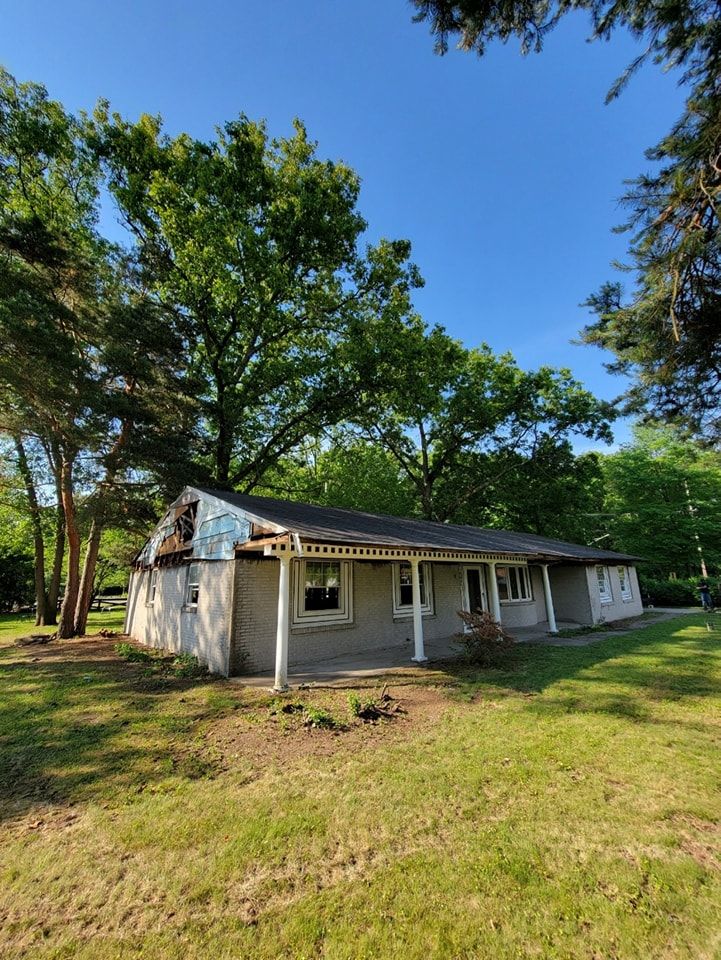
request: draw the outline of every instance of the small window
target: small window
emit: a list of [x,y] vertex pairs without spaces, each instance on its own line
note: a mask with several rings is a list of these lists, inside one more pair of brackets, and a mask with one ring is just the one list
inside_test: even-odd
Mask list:
[[295,625],[318,623],[350,622],[352,618],[352,605],[351,588],[352,566],[350,562],[337,560],[323,561],[300,560],[294,567],[295,573],[295,586],[293,614],[293,621]]
[[620,590],[621,596],[624,601],[632,600],[632,591],[628,566],[622,565],[617,568],[620,585]]
[[498,587],[499,599],[505,602],[517,602],[533,600],[533,596],[529,571],[526,566],[497,565],[495,569]]
[[[411,564],[407,562],[393,564],[393,594],[394,616],[412,616],[413,597],[412,592],[412,571]],[[433,613],[433,598],[431,568],[428,563],[419,563],[419,579],[421,598],[421,612],[427,616]]]
[[601,602],[607,604],[613,602],[613,598],[610,584],[608,567],[604,566],[596,566],[596,571],[599,593]]
[[155,568],[150,571],[150,575],[148,583],[146,602],[151,605],[155,602],[157,587],[158,570]]
[[200,563],[191,563],[188,567],[186,595],[186,604],[189,606],[197,606],[199,597],[200,579]]

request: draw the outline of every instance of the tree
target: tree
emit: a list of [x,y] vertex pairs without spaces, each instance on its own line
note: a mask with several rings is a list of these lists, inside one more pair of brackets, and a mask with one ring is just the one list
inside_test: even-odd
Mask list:
[[153,276],[155,297],[182,324],[202,409],[202,443],[197,455],[211,483],[248,491],[258,484],[265,472],[303,440],[346,418],[376,384],[386,363],[386,348],[410,314],[409,292],[422,281],[408,261],[409,243],[384,241],[361,254],[357,245],[366,225],[356,208],[360,179],[346,165],[319,160],[301,122],[290,139],[269,140],[264,125],[242,118],[225,124],[213,142],[163,136],[160,121],[146,116],[133,125],[101,106],[96,115],[96,148],[105,165],[111,190],[143,263]]
[[654,576],[688,576],[697,574],[706,566],[717,569],[721,563],[721,520],[718,512],[721,501],[721,461],[716,453],[707,450],[672,428],[653,426],[635,428],[634,441],[616,453],[600,458],[606,490],[605,508],[607,527],[611,537],[609,545],[643,558],[642,569]]
[[599,401],[574,380],[569,371],[544,367],[532,372],[521,371],[509,354],[495,356],[488,346],[467,350],[437,327],[429,332],[407,331],[401,343],[406,363],[398,367],[392,380],[365,409],[357,423],[367,437],[383,446],[394,459],[415,491],[421,515],[427,519],[446,520],[458,517],[471,501],[483,498],[488,505],[491,490],[502,478],[574,434],[593,439],[610,440],[611,405]]
[[680,418],[697,431],[717,441],[721,435],[718,407],[721,390],[721,250],[719,244],[719,209],[721,202],[721,21],[718,4],[709,0],[622,0],[577,0],[550,4],[542,0],[529,0],[493,5],[476,0],[414,0],[416,20],[430,22],[440,53],[447,49],[449,35],[459,35],[461,47],[482,54],[490,41],[519,36],[523,51],[540,50],[545,36],[569,10],[588,10],[592,20],[594,38],[607,39],[616,29],[627,29],[646,49],[613,85],[607,98],[616,97],[635,70],[647,59],[665,68],[678,68],[680,81],[690,89],[683,114],[667,136],[646,155],[655,163],[654,171],[633,181],[622,200],[631,213],[623,229],[632,232],[626,269],[634,276],[632,288],[625,296],[619,283],[606,284],[588,302],[597,319],[583,330],[584,341],[609,349],[617,356],[608,369],[634,376],[628,408],[671,420]]
[[[182,338],[169,318],[147,294],[145,272],[119,248],[104,241],[97,231],[99,164],[88,148],[88,123],[67,114],[38,84],[19,84],[5,72],[0,77],[0,151],[2,206],[0,213],[0,331],[4,348],[0,355],[0,428],[14,438],[19,469],[24,479],[35,538],[38,609],[43,605],[43,544],[37,519],[38,505],[25,444],[29,441],[42,449],[54,478],[63,521],[55,543],[67,542],[66,582],[58,634],[65,637],[84,632],[100,537],[119,484],[132,470],[147,468],[149,458],[165,464],[177,461],[171,454],[184,430],[185,370]],[[80,569],[81,537],[78,491],[90,531],[83,573]],[[54,612],[53,576],[47,607]],[[56,573],[63,553],[56,551]]]

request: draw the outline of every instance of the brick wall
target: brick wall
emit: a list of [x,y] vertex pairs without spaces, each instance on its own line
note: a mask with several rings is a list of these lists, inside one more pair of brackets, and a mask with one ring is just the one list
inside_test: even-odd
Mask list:
[[[352,587],[354,616],[351,624],[292,626],[289,643],[289,665],[296,665],[397,644],[407,646],[409,659],[413,653],[413,626],[411,617],[393,618],[392,565],[388,563],[357,562],[353,563]],[[279,561],[273,559],[243,559],[236,564],[235,615],[231,656],[231,674],[272,669],[275,661]],[[461,589],[460,568],[452,564],[433,564],[434,614],[424,616],[424,636],[429,639],[448,637],[459,630],[460,622],[456,614],[461,605]],[[294,569],[291,578],[291,597],[293,592]]]
[[223,674],[228,673],[230,620],[232,605],[233,573],[234,561],[200,561],[199,579],[200,587],[197,607],[189,608],[185,603],[187,575],[187,565],[159,568],[154,604],[147,603],[150,571],[138,571],[134,572],[129,599],[126,631],[135,639],[150,646],[178,653],[185,652],[193,654],[213,672]]

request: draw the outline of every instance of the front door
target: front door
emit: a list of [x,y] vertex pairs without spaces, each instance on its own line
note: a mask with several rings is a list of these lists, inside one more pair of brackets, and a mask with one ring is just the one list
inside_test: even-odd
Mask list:
[[486,594],[486,588],[483,568],[479,566],[468,566],[464,568],[463,587],[464,588],[463,605],[465,610],[471,612],[475,612],[488,609]]

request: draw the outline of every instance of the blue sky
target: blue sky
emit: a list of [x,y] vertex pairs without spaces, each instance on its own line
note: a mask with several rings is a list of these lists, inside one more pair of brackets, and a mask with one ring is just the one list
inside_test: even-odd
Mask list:
[[[215,125],[240,113],[267,119],[271,134],[288,134],[295,115],[304,121],[322,156],[347,161],[364,179],[360,207],[369,224],[369,237],[409,237],[427,286],[416,295],[416,306],[429,323],[440,323],[470,346],[486,340],[497,351],[511,350],[528,369],[543,363],[568,367],[601,397],[614,398],[624,384],[603,371],[601,351],[569,344],[587,318],[579,304],[611,274],[610,261],[623,258],[628,238],[611,232],[624,216],[617,202],[625,180],[649,168],[643,152],[661,138],[681,110],[682,98],[674,77],[647,66],[616,102],[604,107],[605,91],[638,49],[628,37],[620,34],[609,43],[587,43],[588,18],[575,14],[547,39],[543,54],[521,57],[517,43],[493,46],[483,59],[453,50],[445,57],[435,56],[426,26],[413,24],[407,0],[227,0],[103,3],[96,0],[18,3],[1,0],[0,61],[19,78],[40,81],[71,110],[88,107],[101,95],[126,116],[160,112],[169,131],[211,137]],[[627,427],[619,426],[617,440],[626,438]]]

